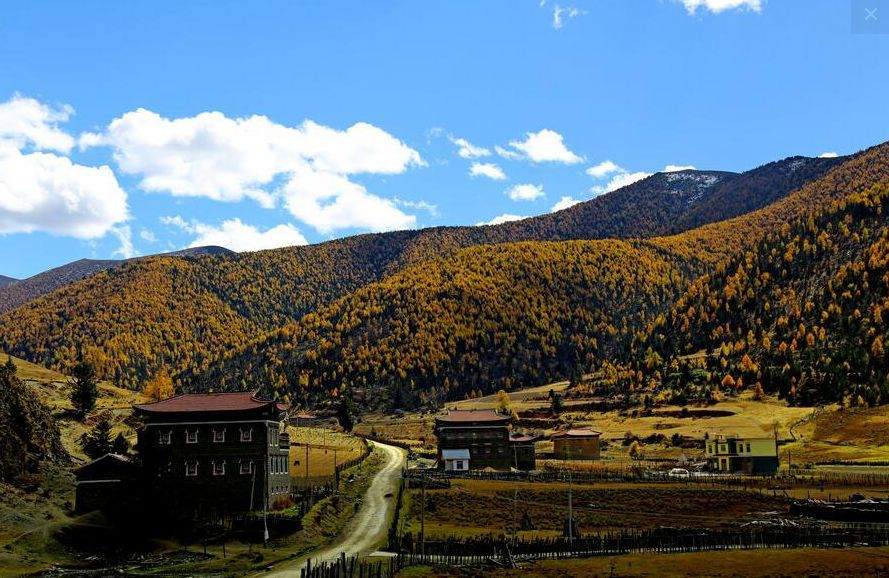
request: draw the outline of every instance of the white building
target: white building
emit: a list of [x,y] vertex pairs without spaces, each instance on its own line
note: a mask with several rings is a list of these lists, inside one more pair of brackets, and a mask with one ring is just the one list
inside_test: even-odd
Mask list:
[[445,471],[464,471],[469,470],[470,457],[470,453],[468,449],[442,449],[442,460],[444,461]]

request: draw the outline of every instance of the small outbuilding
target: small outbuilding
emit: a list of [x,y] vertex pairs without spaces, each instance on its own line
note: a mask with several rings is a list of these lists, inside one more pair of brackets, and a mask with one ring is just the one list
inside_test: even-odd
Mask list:
[[445,471],[465,471],[470,469],[470,453],[468,449],[445,449],[441,451]]
[[137,493],[136,482],[138,475],[138,468],[129,457],[116,454],[109,453],[75,470],[76,483],[75,510],[78,514],[94,510],[108,511],[112,509],[120,509],[125,504],[135,499]]
[[600,460],[600,439],[601,433],[590,429],[572,429],[554,433],[550,436],[553,442],[553,454],[555,459],[566,460]]

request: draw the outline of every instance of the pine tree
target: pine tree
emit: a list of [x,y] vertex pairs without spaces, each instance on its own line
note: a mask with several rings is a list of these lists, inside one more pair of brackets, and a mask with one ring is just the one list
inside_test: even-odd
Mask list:
[[561,395],[551,390],[552,394],[551,399],[551,410],[554,415],[559,415],[563,409],[563,405]]
[[72,387],[71,400],[76,416],[82,421],[95,407],[98,394],[96,374],[94,366],[83,358],[82,354],[72,370],[72,377],[70,383]]
[[108,453],[110,453],[115,449],[111,436],[111,424],[108,419],[102,418],[97,423],[95,427],[88,433],[84,433],[81,437],[80,444],[85,454],[92,459],[96,459]]
[[350,395],[342,395],[337,412],[337,418],[340,424],[346,432],[351,432],[354,426],[354,416],[355,408]]
[[130,447],[129,441],[126,439],[122,433],[118,433],[114,440],[112,444],[113,453],[121,455],[125,455],[128,454]]

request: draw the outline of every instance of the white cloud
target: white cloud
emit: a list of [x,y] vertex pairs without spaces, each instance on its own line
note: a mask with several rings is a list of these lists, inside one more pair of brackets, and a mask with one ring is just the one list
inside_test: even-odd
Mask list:
[[518,184],[506,190],[505,193],[511,200],[515,201],[534,200],[545,195],[544,193],[542,185],[524,184]]
[[667,164],[662,171],[662,172],[666,173],[683,171],[686,170],[696,170],[696,167],[691,165],[679,165]]
[[438,206],[432,203],[425,201],[414,201],[404,200],[397,198],[392,199],[396,205],[415,209],[424,210],[434,217],[438,215]]
[[836,158],[839,156],[838,153],[834,152],[830,151],[832,152],[825,152],[819,155],[819,158]]
[[490,156],[491,154],[490,150],[486,148],[474,145],[464,138],[456,138],[452,136],[448,136],[449,140],[454,144],[458,146],[458,156],[465,159],[475,159]]
[[416,217],[405,213],[398,209],[394,201],[370,194],[362,185],[352,182],[345,176],[331,173],[314,171],[309,167],[303,167],[293,171],[290,181],[283,186],[282,191],[285,206],[292,215],[313,227],[321,233],[328,234],[342,228],[355,228],[378,232],[392,230],[413,228],[416,223]]
[[188,233],[196,235],[195,239],[190,243],[188,247],[221,246],[238,252],[253,251],[298,245],[306,245],[307,241],[297,228],[290,224],[281,224],[264,231],[243,222],[237,218],[226,220],[218,227],[193,220],[189,222],[177,215],[170,217],[162,217],[161,222],[177,227]]
[[135,249],[132,242],[132,233],[130,225],[121,225],[111,229],[111,231],[117,238],[120,243],[120,247],[111,253],[114,256],[119,256],[125,259],[129,259],[140,254]]
[[73,108],[67,105],[54,109],[31,98],[15,95],[10,100],[0,103],[0,234],[42,232],[84,239],[96,239],[112,231],[115,225],[128,219],[127,196],[108,166],[94,167],[76,164],[62,154],[70,151],[75,140],[59,126],[73,114]]
[[358,174],[401,174],[411,167],[426,165],[419,153],[385,131],[367,123],[358,123],[342,131],[307,121],[296,127],[280,125],[263,116],[232,119],[218,112],[206,112],[188,118],[168,119],[148,110],[138,109],[113,120],[103,133],[85,133],[80,140],[81,147],[108,146],[113,148],[115,159],[122,171],[141,177],[140,186],[144,190],[188,197],[204,197],[219,201],[238,201],[249,197],[268,209],[281,200],[290,213],[325,234],[346,227],[376,231],[413,227],[416,218],[399,210],[393,201],[374,195],[348,177]]
[[493,218],[489,221],[476,223],[476,226],[496,225],[512,221],[515,221],[527,218],[526,216],[523,216],[511,214],[503,214]]
[[756,12],[760,12],[763,4],[763,0],[681,0],[684,6],[689,14],[695,14],[698,8],[702,8],[716,14],[733,9],[747,9]]
[[0,234],[41,231],[84,239],[94,239],[106,235],[115,225],[128,219],[127,196],[108,166],[92,167],[76,164],[66,157],[50,153],[38,152],[24,154],[13,145],[0,141]]
[[551,207],[551,212],[555,212],[563,210],[571,207],[583,201],[576,199],[570,196],[562,196],[560,200],[555,204]]
[[552,22],[552,27],[555,29],[562,29],[567,20],[572,19],[587,13],[573,6],[563,7],[557,4],[553,7]]
[[[565,146],[563,136],[555,131],[548,129],[543,129],[537,133],[527,132],[524,141],[511,141],[509,145],[523,156],[534,162],[556,162],[571,164],[582,162],[582,158],[571,151]],[[504,149],[498,147],[497,152],[507,158],[516,158],[513,156],[503,155]],[[510,151],[511,155],[517,154]]]
[[159,240],[154,233],[150,230],[144,228],[140,230],[140,238],[149,243],[155,243]]
[[468,173],[473,177],[478,176],[483,176],[495,180],[505,180],[506,176],[502,169],[497,165],[493,163],[483,163],[473,162]]
[[60,123],[67,121],[74,111],[71,106],[65,105],[58,109],[53,109],[34,99],[15,95],[10,100],[0,104],[0,141],[11,143],[19,149],[31,146],[39,150],[52,150],[68,154],[74,144],[74,139],[58,127]]
[[524,155],[518,152],[496,145],[494,148],[497,155],[508,160],[519,160],[524,158]]
[[601,178],[611,173],[624,170],[611,160],[606,160],[586,170],[586,174],[595,178]]

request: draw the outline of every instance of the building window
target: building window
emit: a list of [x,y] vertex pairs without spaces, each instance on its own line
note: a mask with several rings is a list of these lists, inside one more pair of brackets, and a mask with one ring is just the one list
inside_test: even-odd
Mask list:
[[751,445],[752,444],[748,443],[746,445],[746,451],[747,453],[751,453]]
[[270,446],[274,446],[278,444],[278,430],[276,429],[270,429],[269,432],[269,444]]
[[158,431],[159,441],[159,445],[171,445],[172,431],[170,430],[165,431]]
[[213,461],[212,464],[213,468],[212,468],[214,476],[225,476],[225,460],[219,462]]
[[185,475],[188,477],[194,477],[198,475],[198,461],[185,461]]
[[247,429],[240,429],[240,442],[252,442],[252,428]]
[[240,474],[245,475],[250,475],[253,471],[253,460],[248,461],[240,460]]
[[196,429],[192,431],[186,430],[186,444],[194,444],[198,443],[198,430]]
[[225,441],[225,429],[218,430],[214,428],[213,433],[213,443],[221,443]]

